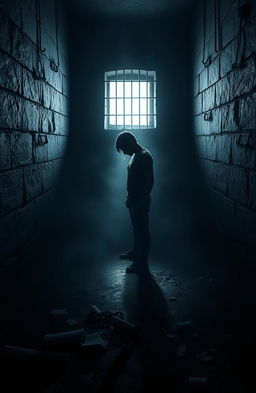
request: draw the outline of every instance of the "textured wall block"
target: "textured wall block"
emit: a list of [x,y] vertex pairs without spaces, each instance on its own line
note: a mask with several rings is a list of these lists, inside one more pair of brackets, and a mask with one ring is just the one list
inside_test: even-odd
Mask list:
[[41,128],[43,132],[52,133],[54,133],[56,129],[55,122],[54,112],[53,111],[42,108],[41,111]]
[[202,93],[202,106],[203,112],[207,111],[213,108],[214,108],[215,104],[215,86],[212,86],[210,87]]
[[22,105],[23,109],[22,128],[23,130],[30,131],[37,131],[37,132],[41,130],[40,109],[41,108],[37,105],[32,103],[32,102],[25,100],[23,100]]
[[222,104],[226,103],[232,99],[233,99],[232,94],[232,85],[230,81],[230,76],[229,74],[216,83],[216,105],[218,106]]
[[[62,73],[59,71],[55,72],[57,71],[52,70],[51,65],[51,63],[48,57],[44,56],[43,59],[43,63],[45,79],[46,79],[47,83],[53,87],[60,92],[62,92]],[[56,47],[55,49],[55,55],[53,59],[54,59],[55,64],[57,64],[56,51]]]
[[31,72],[24,69],[23,72],[23,95],[27,98],[38,103],[42,102],[41,101],[41,82],[38,81],[40,80],[36,80]]
[[0,86],[17,93],[21,94],[22,90],[22,67],[10,57],[0,52]]
[[35,43],[37,42],[37,34],[36,13],[36,4],[35,0],[31,1],[26,0],[23,5],[21,12],[21,17],[22,27],[25,34]]
[[208,67],[208,84],[209,86],[217,82],[219,78],[219,56],[217,56],[211,63]]
[[42,193],[42,182],[41,167],[37,165],[32,165],[34,166],[29,166],[25,168],[24,169],[24,179],[25,193],[25,197],[26,201],[27,201]]
[[221,118],[221,129],[223,132],[230,131],[237,131],[238,129],[239,123],[238,125],[239,119],[239,107],[238,102],[232,102],[232,103],[225,105],[220,108]]
[[[64,75],[62,75],[62,93],[68,97],[69,95],[69,87],[68,78]],[[198,79],[196,76],[195,81],[195,88],[194,90],[196,95],[198,92]]]
[[245,31],[247,42],[245,55],[248,57],[254,53],[256,52],[256,17],[252,18],[247,23],[245,27]]
[[63,113],[62,112],[62,97],[64,97],[63,95],[56,90],[54,89],[52,89],[52,108],[57,112]]
[[55,166],[54,161],[53,161],[43,164],[42,165],[42,178],[43,192],[45,192],[52,188],[55,183],[56,179],[55,178]]
[[208,83],[208,68],[205,67],[202,71],[198,76],[199,80],[199,92],[201,92],[207,88],[209,84]]
[[233,72],[232,72],[230,76],[232,79],[232,97],[234,98],[250,92],[256,87],[256,72],[255,59],[252,58],[246,63],[245,67],[237,69]]
[[43,162],[48,160],[48,136],[47,136],[43,134],[35,134],[33,140],[33,153],[34,161],[37,162]]
[[22,208],[18,210],[17,215],[17,240],[18,246],[20,246],[24,244],[27,240],[33,238],[37,233],[37,214],[34,201],[32,201]]
[[63,135],[67,135],[68,131],[68,117],[65,116],[61,114],[54,112],[54,119],[55,129],[55,133]]
[[11,27],[11,34],[12,56],[21,63],[25,66],[29,68],[31,70],[33,70],[33,66],[35,63],[35,58],[34,60],[35,53],[33,49],[33,44],[26,35],[25,35],[12,24]]
[[52,97],[55,91],[53,88],[46,83],[43,83],[42,86],[42,105],[46,107],[47,108],[51,109],[53,107],[52,102]]
[[[256,155],[255,142],[253,143],[254,147],[251,145],[241,144],[240,135],[241,134],[232,136],[232,160],[235,165],[238,165],[247,168],[255,168],[256,170]],[[247,138],[250,135],[246,135]]]
[[245,169],[237,167],[229,167],[228,182],[228,194],[230,198],[246,206],[248,198],[247,177],[247,173]]
[[10,133],[2,132],[0,132],[0,170],[9,169],[11,164],[11,153],[10,145],[11,147],[10,138]]
[[231,41],[229,44],[220,54],[220,76],[221,78],[225,76],[228,72],[232,71],[232,67],[235,62],[236,58],[237,41],[235,40]]
[[221,134],[216,137],[216,145],[217,155],[216,153],[217,160],[226,163],[231,163],[232,161],[232,151],[231,147],[232,145],[232,135],[228,134]]
[[12,167],[15,167],[27,165],[31,163],[32,163],[32,137],[30,134],[20,133],[12,133],[11,136],[11,161]]
[[202,94],[200,94],[194,98],[194,114],[197,115],[201,113],[202,113]]
[[8,18],[3,14],[1,10],[0,11],[0,21],[1,19],[0,28],[0,49],[2,49],[9,53],[10,53],[11,48],[10,44],[10,40],[8,26]]
[[60,136],[54,135],[48,135],[48,158],[49,160],[53,160],[60,157],[57,155],[59,154],[58,149],[58,137]]
[[16,96],[0,89],[0,128],[21,129],[22,127],[22,109],[21,100]]
[[194,119],[194,133],[197,135],[201,135],[202,133],[202,127],[203,115],[196,115],[198,116],[194,116],[193,121]]
[[241,129],[256,129],[256,94],[254,94],[250,96],[245,98],[240,101],[240,109],[239,113]]
[[0,216],[19,206],[23,203],[23,173],[22,169],[16,169],[18,170],[13,170],[1,173],[0,176]]
[[17,246],[17,213],[13,212],[1,218],[0,223],[0,259],[8,256],[14,252]]
[[227,195],[228,183],[228,166],[224,164],[220,163],[215,163],[214,166],[214,172],[213,179],[214,177],[213,183],[214,181],[214,186],[217,190],[225,195]]
[[253,171],[249,173],[249,199],[248,203],[249,207],[256,211],[256,172],[254,171]]

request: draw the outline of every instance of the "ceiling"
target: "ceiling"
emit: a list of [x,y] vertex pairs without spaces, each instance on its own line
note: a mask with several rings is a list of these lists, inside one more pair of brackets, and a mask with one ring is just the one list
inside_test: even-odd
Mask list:
[[193,0],[75,0],[81,6],[88,12],[106,15],[125,15],[129,16],[142,15],[142,16],[151,15],[161,14],[167,12],[172,12],[182,8],[192,3]]

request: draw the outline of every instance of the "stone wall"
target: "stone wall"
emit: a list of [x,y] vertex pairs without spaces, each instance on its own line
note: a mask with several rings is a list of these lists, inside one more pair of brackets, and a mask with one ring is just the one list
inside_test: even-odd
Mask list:
[[0,258],[2,259],[14,253],[33,236],[40,233],[42,229],[40,214],[41,207],[48,202],[54,188],[64,155],[68,128],[68,108],[67,55],[64,16],[60,4],[52,0],[39,1],[35,0],[8,0],[0,2],[0,159]]
[[213,0],[200,1],[197,14],[195,43],[194,92],[194,131],[197,147],[206,181],[211,191],[216,226],[223,232],[242,246],[249,258],[255,258],[256,226],[256,6],[254,2],[247,1]]

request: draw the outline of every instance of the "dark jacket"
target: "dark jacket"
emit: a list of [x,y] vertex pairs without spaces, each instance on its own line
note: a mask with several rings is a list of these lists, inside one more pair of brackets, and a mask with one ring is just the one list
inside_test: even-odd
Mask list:
[[132,156],[131,160],[128,165],[127,189],[128,193],[128,197],[126,203],[127,207],[133,207],[139,204],[145,204],[150,203],[150,193],[152,189],[154,183],[153,166],[153,160],[151,155],[149,151],[144,148],[137,152]]

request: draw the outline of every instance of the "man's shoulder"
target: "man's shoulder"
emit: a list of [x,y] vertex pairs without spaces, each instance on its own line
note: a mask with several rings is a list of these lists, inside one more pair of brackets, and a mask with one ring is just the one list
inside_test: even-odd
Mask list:
[[153,161],[152,155],[151,155],[150,151],[144,148],[143,148],[141,152],[141,158],[144,160],[149,161]]

